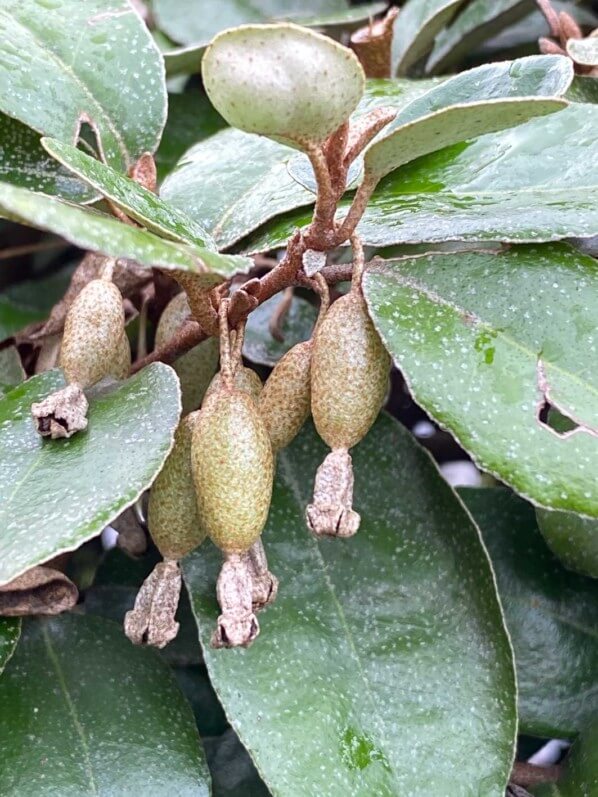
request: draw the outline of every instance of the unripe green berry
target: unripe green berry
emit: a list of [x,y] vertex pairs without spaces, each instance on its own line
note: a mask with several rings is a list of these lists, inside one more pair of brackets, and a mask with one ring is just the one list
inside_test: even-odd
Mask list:
[[276,452],[288,446],[298,433],[309,415],[310,409],[311,384],[310,379],[311,361],[313,345],[311,340],[296,344],[281,358],[266,381],[258,399],[258,407],[271,439],[273,450]]
[[[179,378],[181,387],[183,414],[193,411],[200,406],[205,393],[217,369],[219,353],[218,338],[208,338],[177,359],[172,365]],[[172,299],[162,313],[156,332],[155,341],[156,348],[161,346],[175,334],[180,325],[190,317],[190,310],[186,292],[181,292]]]
[[197,501],[191,467],[191,452],[193,427],[197,423],[199,414],[195,412],[183,418],[176,431],[174,445],[161,471],[151,487],[148,510],[148,526],[153,540],[164,558],[178,560],[199,546],[206,536],[201,526],[197,508]]
[[224,385],[205,401],[193,431],[191,458],[200,520],[205,531],[219,548],[227,554],[245,553],[259,537],[266,522],[270,504],[273,481],[273,453],[267,430],[254,401],[250,396],[236,389],[229,390]]
[[311,371],[311,408],[315,424],[319,434],[332,449],[349,449],[358,443],[372,426],[383,404],[387,388],[390,365],[390,359],[368,314],[363,297],[353,290],[332,304],[315,334]]
[[60,364],[69,383],[75,383],[83,387],[91,386],[107,375],[119,350],[124,332],[124,313],[122,297],[118,289],[110,280],[96,279],[91,281],[83,288],[74,301],[66,317],[60,357]]
[[[250,396],[253,400],[257,402],[263,387],[262,381],[257,373],[251,369],[241,365],[239,365],[236,370],[234,376],[234,387],[238,390]],[[222,389],[222,378],[219,371],[212,380],[204,396],[204,404],[213,393]]]

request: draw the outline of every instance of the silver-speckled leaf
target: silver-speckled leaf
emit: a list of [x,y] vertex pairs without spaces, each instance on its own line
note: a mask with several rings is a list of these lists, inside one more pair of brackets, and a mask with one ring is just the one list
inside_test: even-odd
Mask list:
[[549,547],[565,566],[572,570],[598,579],[598,519],[583,517],[575,513],[560,511],[551,511],[538,508],[536,512],[539,527]]
[[[593,309],[598,306],[598,272],[594,260],[561,243],[540,246],[514,247],[499,254],[475,253],[432,255],[373,264],[364,277],[364,290],[372,319],[397,366],[401,369],[416,401],[470,452],[481,468],[491,473],[534,502],[549,508],[567,509],[598,517],[598,494],[594,486],[598,462],[598,373],[594,367],[598,343]],[[559,434],[544,421],[544,411],[552,405],[579,425],[574,432]]]
[[210,45],[202,60],[202,73],[207,93],[215,107],[231,125],[247,132],[261,134],[301,149],[322,142],[345,121],[356,108],[364,90],[365,78],[362,67],[354,53],[325,36],[292,24],[249,25],[225,31],[217,36]]
[[177,686],[174,676],[155,651],[132,646],[118,625],[102,618],[70,614],[50,619],[30,619],[24,623],[22,638],[0,681],[0,750],[3,762],[0,771],[0,794],[26,797],[57,795],[65,797],[101,796],[136,797],[142,794],[150,796],[209,797],[210,780],[192,711]]
[[118,170],[125,171],[146,151],[153,152],[158,145],[166,117],[166,92],[163,60],[144,23],[126,0],[4,0],[0,8],[0,110],[44,134],[66,141],[74,141],[81,123],[90,120],[99,133],[103,151],[108,163]]
[[568,39],[566,47],[568,55],[577,63],[589,67],[598,67],[598,35],[594,35],[581,39]]
[[417,63],[432,47],[435,37],[452,18],[460,7],[464,4],[464,0],[408,0],[401,8],[399,15],[395,21],[392,48],[392,73],[398,75],[405,75],[413,65]]
[[95,387],[90,393],[89,427],[68,440],[43,440],[35,430],[30,411],[31,405],[65,384],[60,371],[49,371],[29,379],[8,393],[0,402],[0,583],[6,583],[31,567],[42,563],[62,552],[72,550],[99,533],[149,486],[160,470],[171,447],[180,412],[180,394],[177,377],[170,367],[157,362],[123,383]]
[[361,528],[353,539],[316,541],[306,529],[304,513],[325,448],[310,423],[291,446],[280,453],[271,512],[263,536],[271,570],[281,579],[277,601],[258,616],[262,633],[250,648],[215,652],[208,643],[218,614],[214,588],[221,557],[211,544],[184,560],[183,567],[210,677],[231,722],[273,794],[331,797],[417,795],[435,797],[463,794],[463,784],[471,794],[503,797],[511,764],[516,728],[513,664],[487,556],[475,526],[426,453],[397,422],[383,415],[365,439],[353,451],[355,475],[355,508],[362,514]]

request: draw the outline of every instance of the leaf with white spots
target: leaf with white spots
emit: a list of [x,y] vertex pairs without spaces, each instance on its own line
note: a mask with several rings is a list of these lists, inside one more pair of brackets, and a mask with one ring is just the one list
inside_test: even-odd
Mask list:
[[575,736],[598,712],[598,582],[567,571],[549,550],[538,528],[533,506],[504,488],[462,489],[458,491],[477,523],[491,558],[508,629],[514,649],[517,672],[519,731],[533,736],[568,738]]
[[206,91],[214,106],[231,125],[247,132],[264,135],[300,149],[320,144],[346,120],[358,105],[364,90],[365,78],[361,64],[353,52],[325,36],[291,24],[249,25],[222,32],[211,43],[202,60],[202,75]]
[[44,149],[67,169],[89,185],[122,210],[130,217],[159,236],[201,248],[215,249],[215,243],[209,234],[184,212],[171,205],[135,181],[123,175],[73,146],[53,139],[43,138],[42,143]]
[[561,511],[551,511],[538,508],[536,512],[539,527],[549,547],[567,568],[598,579],[598,519],[583,517],[574,513]]
[[99,533],[149,486],[159,472],[171,447],[180,412],[180,392],[176,373],[169,367],[157,362],[125,382],[96,387],[89,392],[89,428],[67,440],[42,439],[35,429],[31,416],[31,405],[64,385],[63,376],[56,370],[35,376],[9,392],[0,402],[0,584],[6,583],[30,568],[66,551],[73,550]]
[[0,618],[0,676],[15,650],[21,633],[21,622],[20,618]]
[[18,648],[0,680],[0,791],[3,795],[81,797],[85,795],[131,797],[142,795],[175,795],[179,797],[209,797],[210,779],[191,709],[178,688],[173,675],[155,651],[132,646],[117,624],[102,618],[70,614],[50,619],[26,620]]
[[52,197],[0,183],[0,214],[19,222],[57,234],[83,249],[99,252],[112,257],[132,259],[148,267],[195,272],[207,281],[214,284],[236,273],[248,271],[253,264],[249,258],[232,255],[223,255],[210,249],[173,242],[159,237],[151,232],[125,223],[115,218],[87,207],[83,207]]
[[392,60],[393,74],[404,75],[432,48],[435,37],[449,22],[463,4],[465,0],[409,0],[402,7],[394,25],[392,49]]
[[[598,274],[594,260],[565,245],[516,247],[498,254],[469,252],[460,254],[432,255],[373,264],[364,277],[364,290],[372,319],[397,367],[402,370],[415,400],[468,450],[482,469],[490,472],[538,505],[598,516],[598,495],[594,486],[598,462],[598,373],[594,366],[598,344],[594,316],[598,301]],[[574,421],[576,429],[563,435],[550,426],[544,416],[552,406]]]
[[146,151],[153,152],[157,148],[166,117],[166,93],[163,60],[144,23],[126,0],[4,0],[0,9],[0,110],[41,133],[66,141],[75,141],[81,121],[89,121],[98,132],[105,158],[116,170],[125,171]]
[[40,137],[38,133],[17,120],[0,113],[0,180],[22,187],[50,194],[55,194],[74,201],[87,201],[96,195],[75,177],[49,157],[40,144]]
[[[414,161],[389,175],[379,184],[357,230],[366,244],[378,247],[426,242],[471,241],[540,242],[572,237],[590,237],[598,233],[598,106],[576,104],[558,113],[530,121],[515,128],[458,144]],[[283,244],[295,228],[309,223],[307,214],[294,213],[273,220],[242,246],[245,252],[267,251]],[[345,216],[349,202],[344,199],[339,212],[339,217]]]
[[433,50],[426,65],[426,72],[442,72],[469,55],[489,36],[495,36],[503,29],[525,17],[533,6],[533,0],[474,0],[467,5],[452,24],[441,32],[436,39]]
[[283,355],[296,344],[310,338],[313,330],[317,315],[317,311],[314,305],[299,296],[294,296],[289,309],[281,325],[283,340],[277,340],[271,335],[270,323],[273,315],[277,310],[283,300],[283,294],[279,293],[256,308],[249,316],[246,328],[243,354],[250,360],[261,365],[274,366]]
[[562,110],[568,103],[560,98],[567,90],[573,78],[571,62],[567,58],[550,56],[533,56],[512,61],[484,65],[462,73],[432,89],[404,108],[365,153],[365,171],[378,179],[412,160],[465,140],[521,124],[536,116],[544,116]]
[[221,557],[211,544],[183,560],[184,577],[189,590],[210,677],[231,722],[273,794],[343,797],[350,795],[445,797],[468,790],[486,797],[502,797],[511,765],[516,728],[513,662],[487,556],[474,525],[427,455],[397,422],[383,415],[363,442],[354,448],[355,506],[362,516],[361,528],[353,539],[316,541],[306,530],[304,513],[325,448],[310,424],[278,460],[278,471],[269,519],[263,537],[272,571],[281,580],[277,601],[259,616],[261,634],[249,649],[213,650],[209,643],[218,613],[214,587]]
[[598,67],[598,34],[581,39],[569,39],[566,45],[567,53],[575,62],[584,66],[593,67]]

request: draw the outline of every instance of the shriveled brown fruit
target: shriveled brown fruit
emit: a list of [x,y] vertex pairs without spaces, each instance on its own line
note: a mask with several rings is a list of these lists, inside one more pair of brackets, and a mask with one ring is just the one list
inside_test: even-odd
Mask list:
[[44,566],[36,566],[10,582],[0,586],[0,617],[5,616],[12,617],[34,615],[54,615],[71,609],[76,605],[78,598],[78,590],[74,583],[61,572],[50,567]]
[[[175,361],[172,366],[180,379],[182,396],[183,414],[196,410],[200,405],[208,387],[217,369],[219,352],[218,339],[213,337],[202,342]],[[165,344],[176,332],[182,323],[190,318],[191,314],[186,293],[182,291],[172,299],[163,311],[156,331],[155,346],[159,347]]]
[[[248,395],[255,401],[257,401],[263,388],[262,382],[258,374],[251,369],[241,365],[239,365],[236,370],[234,376],[234,387],[238,390]],[[212,380],[204,396],[204,403],[214,393],[222,388],[222,377],[219,371]]]
[[296,436],[310,414],[311,380],[311,364],[313,341],[309,340],[295,345],[280,359],[266,381],[258,399],[258,407],[271,439],[273,449],[275,453],[289,445]]
[[205,400],[193,430],[191,458],[200,520],[205,531],[215,544],[226,554],[238,554],[246,552],[259,537],[266,522],[270,504],[273,481],[273,456],[269,435],[253,399],[234,387],[229,389],[223,384]]
[[200,526],[195,489],[191,467],[191,450],[193,429],[199,419],[199,412],[194,412],[182,419],[176,431],[174,445],[160,473],[151,487],[148,509],[148,526],[152,539],[165,559],[180,559],[197,547],[205,538],[205,532]]
[[77,384],[84,388],[92,385],[107,375],[111,366],[118,354],[124,332],[124,313],[122,297],[117,287],[108,279],[96,279],[88,283],[78,295],[67,314],[60,354],[60,364],[69,383]]
[[311,371],[311,408],[315,424],[319,434],[332,450],[317,471],[313,503],[307,507],[306,517],[309,528],[317,535],[350,537],[358,530],[360,517],[352,508],[353,478],[351,458],[348,451],[362,439],[372,426],[383,404],[387,388],[390,365],[390,359],[368,315],[363,297],[358,287],[354,286],[350,293],[337,300],[328,311],[315,334]]

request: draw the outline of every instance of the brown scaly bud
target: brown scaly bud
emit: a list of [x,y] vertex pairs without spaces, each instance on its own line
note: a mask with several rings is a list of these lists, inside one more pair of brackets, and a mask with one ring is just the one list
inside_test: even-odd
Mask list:
[[[196,410],[200,405],[208,387],[216,371],[218,362],[218,340],[214,338],[208,338],[183,355],[174,362],[172,366],[179,377],[182,396],[183,414]],[[191,313],[186,292],[180,292],[169,303],[162,314],[156,331],[155,346],[160,347],[172,337],[183,322],[190,318]]]
[[258,407],[271,439],[273,449],[275,453],[289,445],[299,432],[310,413],[311,379],[311,361],[313,345],[310,340],[295,345],[278,362],[268,378],[258,398]]
[[355,270],[352,291],[335,302],[325,316],[315,335],[311,372],[311,408],[317,431],[333,451],[320,467],[316,476],[314,502],[307,507],[306,517],[309,528],[317,535],[350,536],[356,532],[359,525],[359,516],[351,509],[353,484],[352,465],[348,450],[357,444],[371,428],[383,404],[387,389],[390,366],[390,359],[368,314],[360,286],[362,257]]
[[125,618],[125,633],[136,645],[145,643],[162,648],[177,635],[179,624],[174,620],[180,596],[181,580],[177,562],[201,544],[205,537],[205,533],[200,523],[191,468],[191,446],[193,427],[199,417],[197,412],[184,417],[176,431],[174,445],[160,473],[151,488],[148,509],[148,526],[153,540],[166,561],[157,566],[141,587],[137,596],[134,609],[128,612]]

